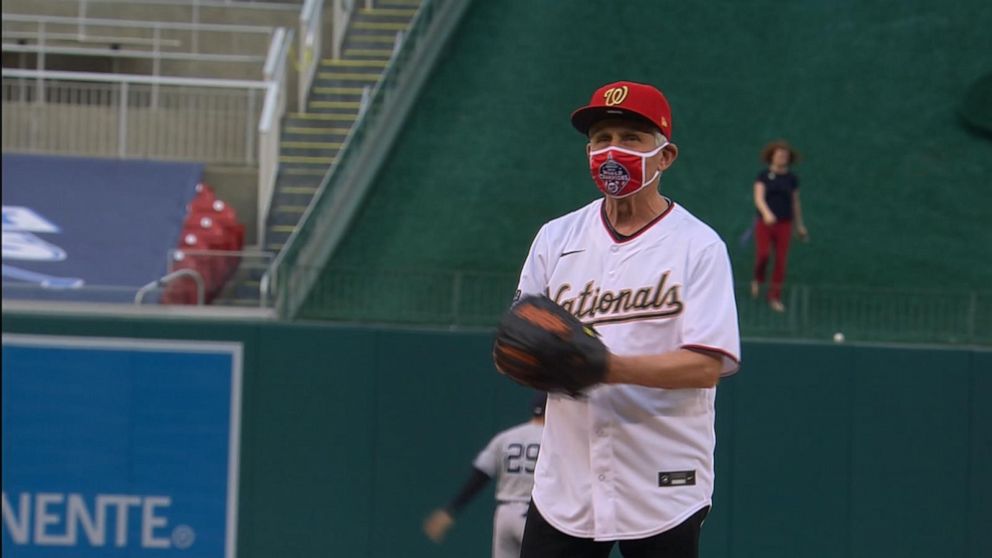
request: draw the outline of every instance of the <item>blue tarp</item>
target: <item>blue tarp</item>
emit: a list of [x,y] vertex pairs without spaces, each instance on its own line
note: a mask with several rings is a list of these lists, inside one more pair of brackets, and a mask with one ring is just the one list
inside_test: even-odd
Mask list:
[[4,154],[2,158],[3,242],[3,297],[14,298],[103,301],[130,301],[139,287],[166,274],[168,251],[176,246],[188,204],[192,199],[203,172],[203,164],[31,155]]

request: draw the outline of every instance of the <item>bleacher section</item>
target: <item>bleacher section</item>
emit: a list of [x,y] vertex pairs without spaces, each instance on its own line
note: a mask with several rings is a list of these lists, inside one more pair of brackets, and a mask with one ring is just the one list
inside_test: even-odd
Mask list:
[[[789,333],[800,320],[813,319],[821,329],[837,323],[829,315],[855,316],[881,333],[895,308],[902,324],[920,323],[923,338],[949,326],[958,340],[966,339],[992,310],[987,291],[992,282],[992,229],[988,225],[988,178],[992,173],[988,141],[967,131],[955,113],[969,84],[987,71],[992,5],[982,0],[969,0],[953,7],[919,0],[896,3],[739,3],[693,4],[637,0],[605,6],[594,2],[474,2],[380,172],[376,184],[303,311],[304,317],[362,320],[371,304],[377,320],[450,323],[465,277],[482,277],[468,287],[499,302],[479,301],[479,308],[497,308],[511,297],[514,278],[540,223],[584,204],[597,195],[587,175],[582,139],[569,125],[568,116],[598,85],[618,78],[652,82],[665,89],[674,107],[674,140],[680,147],[680,159],[662,180],[663,191],[716,228],[730,246],[737,280],[748,281],[753,255],[751,245],[737,242],[754,217],[750,186],[761,165],[757,153],[768,140],[785,136],[806,156],[798,168],[812,243],[797,246],[791,255],[787,306],[816,310],[813,317],[789,314],[777,318],[741,296],[746,333]],[[402,280],[442,273],[450,298],[425,320],[423,311],[442,297],[414,294],[433,289],[430,279]]]
[[[278,164],[278,122],[295,95],[296,70],[301,64],[288,59],[297,27],[301,25],[301,0],[274,3],[183,0],[11,0],[3,6],[3,116],[3,152],[203,161],[209,182],[245,219],[247,244],[257,246],[272,190],[268,171]],[[276,124],[263,126],[263,115]],[[296,56],[313,55],[301,48]]]

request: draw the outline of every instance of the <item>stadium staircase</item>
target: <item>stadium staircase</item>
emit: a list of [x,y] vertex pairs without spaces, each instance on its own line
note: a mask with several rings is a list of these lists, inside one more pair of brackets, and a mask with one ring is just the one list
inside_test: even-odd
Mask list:
[[[353,15],[346,33],[339,61],[328,57],[322,60],[308,97],[306,112],[288,113],[282,124],[279,171],[266,226],[263,252],[279,253],[295,229],[328,170],[334,163],[348,133],[357,120],[364,88],[373,89],[386,67],[395,47],[398,32],[405,32],[419,7],[420,0],[377,0],[373,9],[358,8]],[[243,261],[238,272],[219,297],[218,304],[241,306],[257,306],[261,279],[267,268],[268,261]]]

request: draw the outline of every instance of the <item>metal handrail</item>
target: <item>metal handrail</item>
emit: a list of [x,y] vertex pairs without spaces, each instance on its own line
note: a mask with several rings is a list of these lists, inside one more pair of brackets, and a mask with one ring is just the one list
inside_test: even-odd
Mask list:
[[[134,45],[153,46],[157,44],[160,46],[177,47],[183,43],[179,40],[171,39],[142,38],[119,36],[110,36],[88,35],[82,38],[75,32],[60,33],[56,32],[46,32],[45,38],[54,40],[71,41],[82,43],[103,43],[123,45]],[[3,38],[8,39],[23,39],[30,40],[39,38],[39,33],[27,31],[3,31]],[[4,42],[4,48],[23,45]]]
[[[306,100],[319,64],[322,50],[323,32],[323,0],[305,0],[300,15],[300,27],[298,61],[298,100],[297,111],[306,113]],[[332,34],[338,23],[336,19],[332,24]]]
[[57,54],[87,56],[104,56],[112,58],[155,58],[163,60],[192,60],[208,62],[241,63],[259,63],[265,60],[263,56],[232,54],[214,54],[175,52],[150,50],[126,50],[106,48],[96,48],[61,46],[47,44],[25,45],[3,43],[3,52],[19,52],[43,54]]
[[17,14],[1,13],[0,18],[3,22],[36,23],[48,23],[74,25],[89,25],[103,27],[115,27],[128,28],[188,30],[226,32],[239,33],[255,33],[269,35],[273,34],[274,28],[269,26],[209,23],[194,23],[159,21],[148,21],[126,20],[96,18]]
[[274,36],[264,69],[264,78],[269,85],[266,94],[258,128],[259,140],[259,161],[257,211],[257,227],[258,243],[264,246],[264,232],[279,167],[279,146],[281,139],[280,123],[286,110],[287,57],[292,44],[294,31],[279,28]]
[[333,0],[333,20],[331,28],[332,55],[335,60],[340,59],[344,36],[355,8],[355,0]]
[[200,306],[204,305],[205,297],[205,284],[201,275],[196,271],[192,269],[182,269],[167,274],[164,276],[141,287],[135,294],[134,303],[137,305],[141,305],[146,294],[156,288],[164,287],[173,280],[182,277],[191,277],[197,286],[197,305]]
[[200,78],[193,78],[170,76],[155,76],[132,74],[115,74],[88,72],[76,72],[3,68],[0,74],[4,77],[18,78],[100,82],[115,83],[128,83],[154,85],[170,85],[200,87],[260,89],[267,89],[269,84],[264,81]]

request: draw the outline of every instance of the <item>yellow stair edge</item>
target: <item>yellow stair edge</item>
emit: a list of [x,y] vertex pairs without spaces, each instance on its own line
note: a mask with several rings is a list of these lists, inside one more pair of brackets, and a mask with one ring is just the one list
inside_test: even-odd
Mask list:
[[387,59],[391,57],[394,49],[348,49],[343,52],[345,57],[358,56],[364,56],[381,57]]
[[317,108],[357,109],[360,108],[361,102],[359,101],[331,101],[315,100],[310,102],[309,106]]
[[312,88],[312,92],[316,93],[329,94],[352,95],[361,95],[363,91],[363,87],[340,87],[316,86]]
[[369,35],[354,36],[350,40],[357,42],[386,43],[393,43],[396,38],[396,34],[382,35],[378,35],[369,34]]
[[416,14],[417,10],[416,8],[360,8],[359,13],[363,15],[376,16],[408,17],[412,17]]
[[332,128],[310,127],[298,127],[290,126],[283,129],[286,134],[316,135],[347,135],[351,128]]
[[281,206],[273,209],[274,212],[279,213],[297,213],[301,214],[305,212],[307,208],[306,206]]
[[333,157],[319,156],[308,156],[286,155],[279,156],[279,163],[315,164],[322,164],[329,165],[333,163],[334,159]]
[[[319,168],[315,169],[307,168],[290,168],[288,169],[281,169],[280,172],[290,175],[303,176],[322,176],[326,174],[326,168]],[[291,187],[286,187],[279,189],[280,192],[293,193],[300,193],[298,192],[286,192],[286,189]]]
[[281,193],[292,194],[312,194],[317,191],[317,187],[299,186],[286,186],[277,188],[277,192]]
[[296,225],[272,225],[268,230],[272,232],[283,233],[292,233],[296,229]]
[[323,120],[346,121],[353,121],[356,119],[356,115],[352,114],[341,114],[319,113],[292,113],[287,115],[288,117],[309,120]]
[[317,76],[321,79],[328,79],[344,81],[360,81],[375,82],[379,80],[381,73],[352,73],[330,72],[318,72]]
[[351,25],[352,29],[365,30],[377,30],[400,31],[407,29],[409,25],[408,23],[380,22],[355,22]]
[[342,142],[321,142],[299,141],[283,141],[279,143],[281,147],[293,149],[338,149],[342,146]]
[[326,58],[321,60],[321,65],[324,66],[345,67],[368,68],[384,68],[388,65],[388,60],[354,60],[340,59]]

